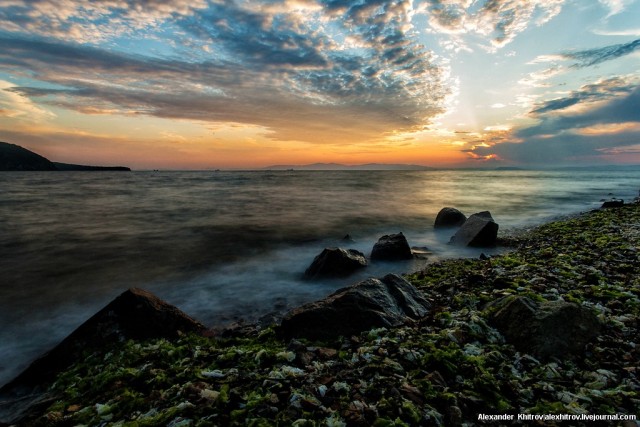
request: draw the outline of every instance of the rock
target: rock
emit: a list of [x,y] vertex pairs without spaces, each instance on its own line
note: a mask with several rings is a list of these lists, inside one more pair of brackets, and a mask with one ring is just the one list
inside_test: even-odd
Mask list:
[[312,262],[305,272],[305,277],[313,279],[324,277],[342,277],[347,276],[359,269],[367,266],[367,261],[363,253],[353,249],[334,248],[325,248]]
[[429,256],[433,254],[433,252],[429,250],[429,248],[424,246],[422,247],[417,247],[413,246],[415,247],[411,247],[412,254],[414,258],[418,259],[422,259],[425,260],[429,258]]
[[110,346],[128,339],[174,338],[184,333],[191,332],[202,333],[206,328],[175,307],[161,300],[149,292],[140,289],[132,288],[123,293],[80,326],[55,347],[35,361],[17,377],[0,389],[0,420],[11,423],[24,417],[32,407],[47,396],[44,391],[57,374],[75,362],[87,351],[108,351]]
[[457,209],[450,207],[444,207],[438,213],[434,223],[434,228],[443,228],[458,227],[462,225],[467,219],[465,215]]
[[289,312],[282,321],[280,331],[286,338],[301,337],[312,339],[331,339],[340,336],[350,336],[375,327],[394,327],[424,317],[431,306],[417,289],[406,280],[394,274],[390,274],[380,279],[370,278],[351,286],[339,290],[322,300],[305,305]]
[[486,247],[496,246],[497,234],[499,226],[493,219],[491,215],[488,211],[485,211],[471,215],[462,226],[452,237],[449,243],[461,246]]
[[601,208],[615,208],[624,206],[624,200],[622,199],[614,199],[606,201],[601,205]]
[[494,220],[490,212],[488,211],[483,211],[476,213],[473,214],[468,218],[477,217],[485,219],[492,221],[494,221]]
[[401,233],[382,236],[374,246],[371,255],[371,259],[380,260],[398,260],[411,259],[413,256],[406,238],[401,231]]
[[528,298],[519,296],[508,296],[497,301],[489,307],[492,312],[488,321],[501,332],[507,341],[521,351],[529,353],[543,360],[555,357],[560,359],[578,355],[583,351],[584,347],[598,335],[601,328],[601,323],[594,312],[586,307],[560,300],[545,302],[539,304]]

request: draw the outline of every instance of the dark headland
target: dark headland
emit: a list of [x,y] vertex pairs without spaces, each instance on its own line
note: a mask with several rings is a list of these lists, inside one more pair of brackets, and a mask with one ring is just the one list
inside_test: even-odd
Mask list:
[[188,316],[140,289],[129,289],[85,323],[59,345],[13,381],[0,389],[0,422],[27,426],[116,425],[147,426],[295,425],[300,426],[419,426],[499,425],[592,426],[594,420],[609,419],[608,425],[634,426],[640,406],[640,274],[640,204],[632,203],[612,208],[604,208],[499,239],[513,250],[497,256],[441,261],[410,275],[369,279],[340,290],[325,299],[295,309],[274,322],[209,331]]
[[130,168],[121,166],[93,166],[70,164],[54,162],[38,154],[17,145],[4,142],[0,142],[0,171],[130,171]]

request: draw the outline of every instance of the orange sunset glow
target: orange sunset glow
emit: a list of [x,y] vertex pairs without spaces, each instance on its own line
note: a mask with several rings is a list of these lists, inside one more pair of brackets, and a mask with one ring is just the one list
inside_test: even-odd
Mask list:
[[637,2],[592,1],[575,3],[566,0],[485,2],[389,1],[351,5],[346,2],[301,1],[253,2],[149,2],[145,8],[101,2],[38,2],[17,1],[0,7],[0,39],[0,140],[18,144],[59,161],[96,164],[126,164],[136,169],[259,168],[277,164],[335,163],[407,163],[440,167],[525,166],[583,163],[630,163],[638,160],[638,67],[640,35],[633,17],[639,12]]

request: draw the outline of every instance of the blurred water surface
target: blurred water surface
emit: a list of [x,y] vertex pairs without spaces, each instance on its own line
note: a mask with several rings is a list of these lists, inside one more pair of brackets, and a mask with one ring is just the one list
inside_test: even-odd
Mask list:
[[613,196],[630,200],[639,194],[640,170],[636,169],[585,171],[356,171],[84,172],[0,172],[0,385],[6,382],[37,356],[53,346],[101,307],[129,287],[147,288],[209,326],[241,319],[253,320],[276,309],[281,310],[325,296],[337,288],[364,277],[420,269],[426,261],[373,264],[357,276],[346,280],[307,283],[300,278],[306,267],[325,246],[346,246],[339,240],[348,233],[356,242],[347,246],[367,253],[380,235],[403,231],[412,246],[426,246],[435,254],[431,259],[479,255],[480,251],[455,249],[446,244],[452,232],[437,233],[431,228],[437,212],[444,206],[454,206],[468,214],[489,209],[503,231],[538,224],[552,218],[598,207],[602,200]]

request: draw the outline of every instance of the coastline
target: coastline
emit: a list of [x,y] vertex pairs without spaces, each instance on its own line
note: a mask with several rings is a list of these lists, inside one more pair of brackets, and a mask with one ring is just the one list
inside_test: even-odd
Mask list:
[[[318,342],[299,340],[286,342],[278,338],[273,328],[249,328],[227,337],[207,338],[189,335],[176,340],[128,341],[104,354],[94,353],[59,376],[48,392],[56,398],[22,425],[116,424],[151,425],[289,424],[306,425],[394,425],[479,423],[478,414],[632,414],[640,407],[636,341],[640,311],[640,282],[636,276],[640,239],[640,206],[632,203],[621,208],[593,211],[545,224],[505,240],[516,246],[512,251],[483,260],[475,259],[444,260],[406,278],[430,300],[433,308],[421,322],[390,329],[374,329],[354,337]],[[590,308],[603,323],[603,331],[578,356],[543,361],[518,350],[490,325],[486,307],[497,299],[516,295],[540,302],[562,300]]]

